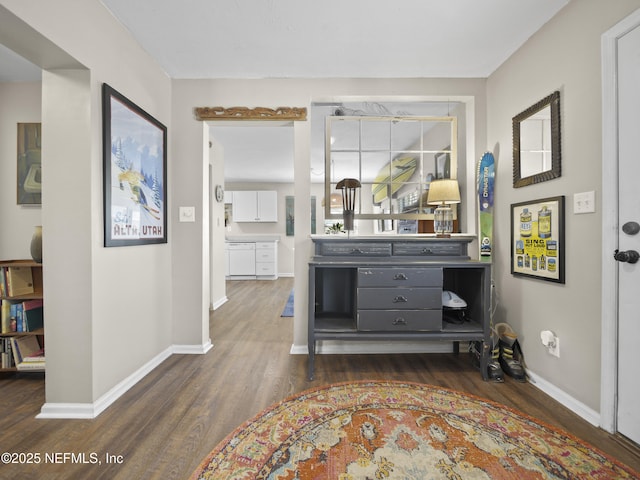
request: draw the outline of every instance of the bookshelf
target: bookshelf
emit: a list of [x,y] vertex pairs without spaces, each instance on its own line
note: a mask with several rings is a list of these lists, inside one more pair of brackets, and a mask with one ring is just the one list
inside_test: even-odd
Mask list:
[[15,350],[20,352],[19,358],[31,355],[44,348],[43,297],[43,287],[42,264],[31,260],[6,260],[0,262],[0,298],[1,302],[0,345],[0,373],[25,372],[44,372],[44,355],[40,358],[31,358],[27,361],[22,361],[17,367]]

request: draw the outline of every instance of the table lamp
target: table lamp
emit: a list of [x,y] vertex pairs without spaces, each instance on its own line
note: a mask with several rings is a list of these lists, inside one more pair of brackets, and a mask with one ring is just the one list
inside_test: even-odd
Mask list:
[[460,203],[460,197],[459,188],[457,180],[451,179],[440,179],[431,182],[428,194],[427,204],[438,205],[434,213],[434,230],[437,236],[442,237],[450,237],[453,230],[453,210],[449,205]]

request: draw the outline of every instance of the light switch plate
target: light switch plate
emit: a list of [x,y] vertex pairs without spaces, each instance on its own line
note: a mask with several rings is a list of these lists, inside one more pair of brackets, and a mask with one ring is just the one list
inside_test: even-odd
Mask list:
[[593,190],[588,192],[574,193],[574,214],[595,213],[595,193]]
[[195,207],[191,206],[185,207],[179,207],[179,221],[182,222],[195,222]]

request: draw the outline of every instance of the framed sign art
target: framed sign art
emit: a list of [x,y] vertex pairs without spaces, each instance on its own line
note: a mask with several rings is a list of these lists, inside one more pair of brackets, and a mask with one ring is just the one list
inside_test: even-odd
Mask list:
[[564,196],[548,198],[520,203],[511,205],[511,274],[518,276],[526,276],[559,283],[565,283],[564,250],[565,246],[564,229]]
[[166,183],[167,167],[167,130],[165,126],[108,85],[103,83],[103,133],[104,223],[104,247],[167,243],[167,187]]

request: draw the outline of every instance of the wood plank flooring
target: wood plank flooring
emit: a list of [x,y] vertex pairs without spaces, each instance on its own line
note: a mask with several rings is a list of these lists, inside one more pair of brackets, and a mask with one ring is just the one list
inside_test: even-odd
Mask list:
[[627,447],[605,432],[589,424],[531,385],[508,380],[502,384],[484,382],[461,346],[461,354],[361,355],[318,355],[315,381],[306,380],[306,355],[289,355],[292,339],[292,318],[279,317],[294,283],[292,278],[274,281],[236,281],[227,283],[228,302],[211,315],[211,337],[215,347],[206,355],[174,355],[149,374],[97,418],[92,420],[35,420],[44,401],[44,383],[41,376],[23,374],[0,379],[0,451],[40,455],[40,464],[0,465],[0,479],[186,479],[216,444],[237,427],[271,404],[302,390],[335,382],[370,379],[388,379],[428,383],[465,392],[507,405],[542,421],[568,431],[640,471],[640,454],[632,447]]

